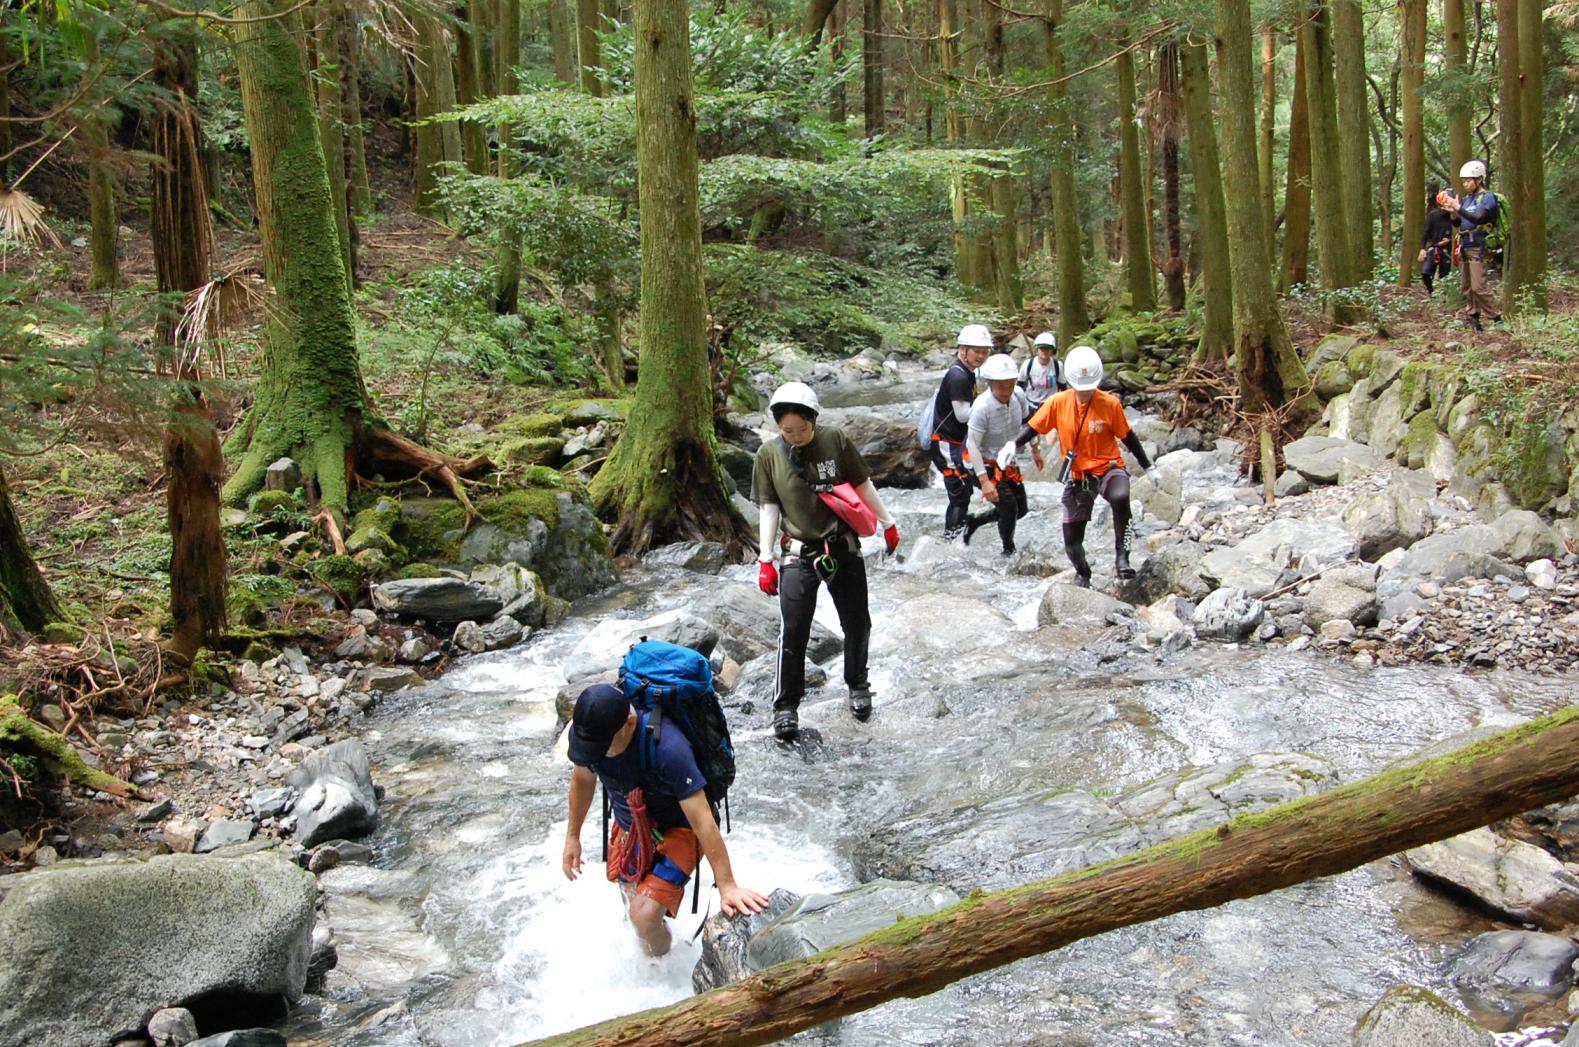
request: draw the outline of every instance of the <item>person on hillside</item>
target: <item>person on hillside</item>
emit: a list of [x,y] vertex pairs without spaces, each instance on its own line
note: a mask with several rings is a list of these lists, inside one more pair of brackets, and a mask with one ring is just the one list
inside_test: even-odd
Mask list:
[[1476,331],[1483,331],[1482,315],[1492,322],[1501,322],[1501,310],[1488,289],[1486,277],[1487,249],[1487,231],[1497,223],[1500,201],[1496,195],[1485,188],[1486,168],[1481,160],[1471,160],[1463,165],[1460,172],[1463,188],[1461,196],[1444,200],[1444,208],[1456,222],[1461,263],[1460,285],[1465,297],[1467,316],[1470,327]]
[[[1155,486],[1160,486],[1160,475],[1150,461],[1137,435],[1131,430],[1119,398],[1098,389],[1103,376],[1102,360],[1094,348],[1083,344],[1072,349],[1063,365],[1070,389],[1053,395],[1030,419],[1015,442],[1017,446],[1033,445],[1040,434],[1054,436],[1065,459],[1059,478],[1063,483],[1063,537],[1066,553],[1076,572],[1076,585],[1090,587],[1091,570],[1084,547],[1085,532],[1098,494],[1106,500],[1112,509],[1115,534],[1115,568],[1119,579],[1135,577],[1129,562],[1131,519],[1129,476],[1118,444],[1121,440]],[[1005,446],[1003,454],[1012,455],[1011,448]]]
[[974,375],[994,346],[992,334],[985,325],[972,324],[963,327],[958,336],[956,359],[945,374],[934,397],[932,412],[933,424],[930,440],[930,457],[943,477],[948,500],[944,523],[943,539],[950,540],[963,536],[970,522],[969,507],[976,477],[965,459],[965,442],[972,405],[979,394]]
[[777,659],[773,726],[778,739],[792,740],[799,732],[798,708],[805,691],[805,658],[820,584],[826,583],[844,633],[844,673],[852,716],[864,723],[872,713],[872,693],[868,679],[868,643],[871,629],[866,572],[858,535],[830,505],[833,486],[847,483],[881,528],[887,552],[894,553],[900,542],[899,530],[871,482],[869,471],[851,439],[839,428],[818,424],[819,404],[815,391],[801,382],[790,382],[777,389],[769,407],[781,437],[760,448],[754,465],[752,498],[759,506],[759,588],[779,598],[781,629]]
[[577,880],[583,869],[581,830],[600,780],[615,816],[609,828],[607,878],[619,884],[631,923],[645,952],[652,957],[667,954],[672,938],[665,917],[676,917],[690,877],[695,874],[701,855],[708,859],[725,915],[761,912],[769,899],[735,882],[727,849],[705,791],[707,783],[684,730],[659,731],[656,751],[644,767],[634,741],[639,721],[632,705],[618,685],[600,684],[585,688],[577,698],[568,735],[568,757],[574,766],[569,787],[569,816],[562,856],[562,870],[568,879]]
[[1445,186],[1431,197],[1425,221],[1419,258],[1422,280],[1429,297],[1434,296],[1434,279],[1446,278],[1452,267],[1452,219],[1444,205],[1454,196]]
[[1024,392],[1032,411],[1038,410],[1048,398],[1062,388],[1059,363],[1056,357],[1056,337],[1051,331],[1045,331],[1034,337],[1033,354],[1020,368],[1017,384]]
[[[976,474],[983,498],[993,506],[990,512],[971,517],[963,537],[967,545],[976,529],[992,520],[996,520],[1004,556],[1012,555],[1016,548],[1014,539],[1017,522],[1027,514],[1028,506],[1024,478],[1014,460],[1015,440],[1031,411],[1026,395],[1017,385],[1017,370],[1011,357],[1005,354],[990,356],[981,366],[980,376],[988,385],[988,390],[977,397],[972,406],[966,440],[969,464]],[[1037,469],[1043,465],[1039,446],[1033,442],[1031,450]]]

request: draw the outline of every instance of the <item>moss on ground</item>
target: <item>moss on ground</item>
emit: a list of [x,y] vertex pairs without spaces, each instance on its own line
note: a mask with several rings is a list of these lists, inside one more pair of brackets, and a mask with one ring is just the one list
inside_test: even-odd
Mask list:
[[562,415],[542,412],[531,414],[514,416],[503,421],[496,428],[497,432],[530,438],[549,437],[556,436],[564,429],[564,420]]

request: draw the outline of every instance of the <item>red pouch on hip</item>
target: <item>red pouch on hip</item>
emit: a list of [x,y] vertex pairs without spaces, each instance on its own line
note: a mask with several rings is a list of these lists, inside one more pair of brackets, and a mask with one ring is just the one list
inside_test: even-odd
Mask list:
[[877,519],[871,509],[860,499],[853,486],[848,483],[840,483],[827,490],[819,491],[818,495],[824,504],[859,536],[866,537],[874,535],[877,530]]

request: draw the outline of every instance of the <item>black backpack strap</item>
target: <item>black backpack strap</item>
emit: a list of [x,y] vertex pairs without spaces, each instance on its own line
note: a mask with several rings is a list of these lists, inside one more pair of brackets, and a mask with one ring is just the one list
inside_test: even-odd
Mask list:
[[607,789],[600,783],[600,792],[602,799],[602,846],[603,860],[606,866],[608,860],[608,832],[611,804]]

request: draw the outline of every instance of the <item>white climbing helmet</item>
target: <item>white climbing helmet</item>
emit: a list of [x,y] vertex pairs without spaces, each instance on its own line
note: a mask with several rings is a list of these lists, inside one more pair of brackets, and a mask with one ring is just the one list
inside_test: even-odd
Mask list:
[[1486,168],[1484,163],[1477,159],[1468,161],[1461,167],[1460,174],[1460,178],[1472,178],[1484,180],[1486,176]]
[[1011,356],[1007,354],[996,354],[989,357],[983,364],[979,371],[979,377],[986,381],[1015,380],[1018,376],[1018,370]]
[[1071,350],[1065,360],[1064,367],[1067,382],[1073,389],[1080,391],[1095,390],[1100,384],[1103,377],[1103,364],[1101,358],[1095,349],[1088,345],[1078,345]]
[[1056,349],[1057,344],[1055,335],[1049,331],[1044,331],[1036,336],[1034,340],[1033,345],[1037,347],[1046,346]]
[[820,410],[819,400],[814,390],[804,382],[790,382],[778,387],[770,401],[770,412],[781,406],[797,406],[807,409],[815,416]]
[[958,346],[985,348],[994,348],[993,338],[987,326],[980,324],[970,324],[962,328],[958,337]]

